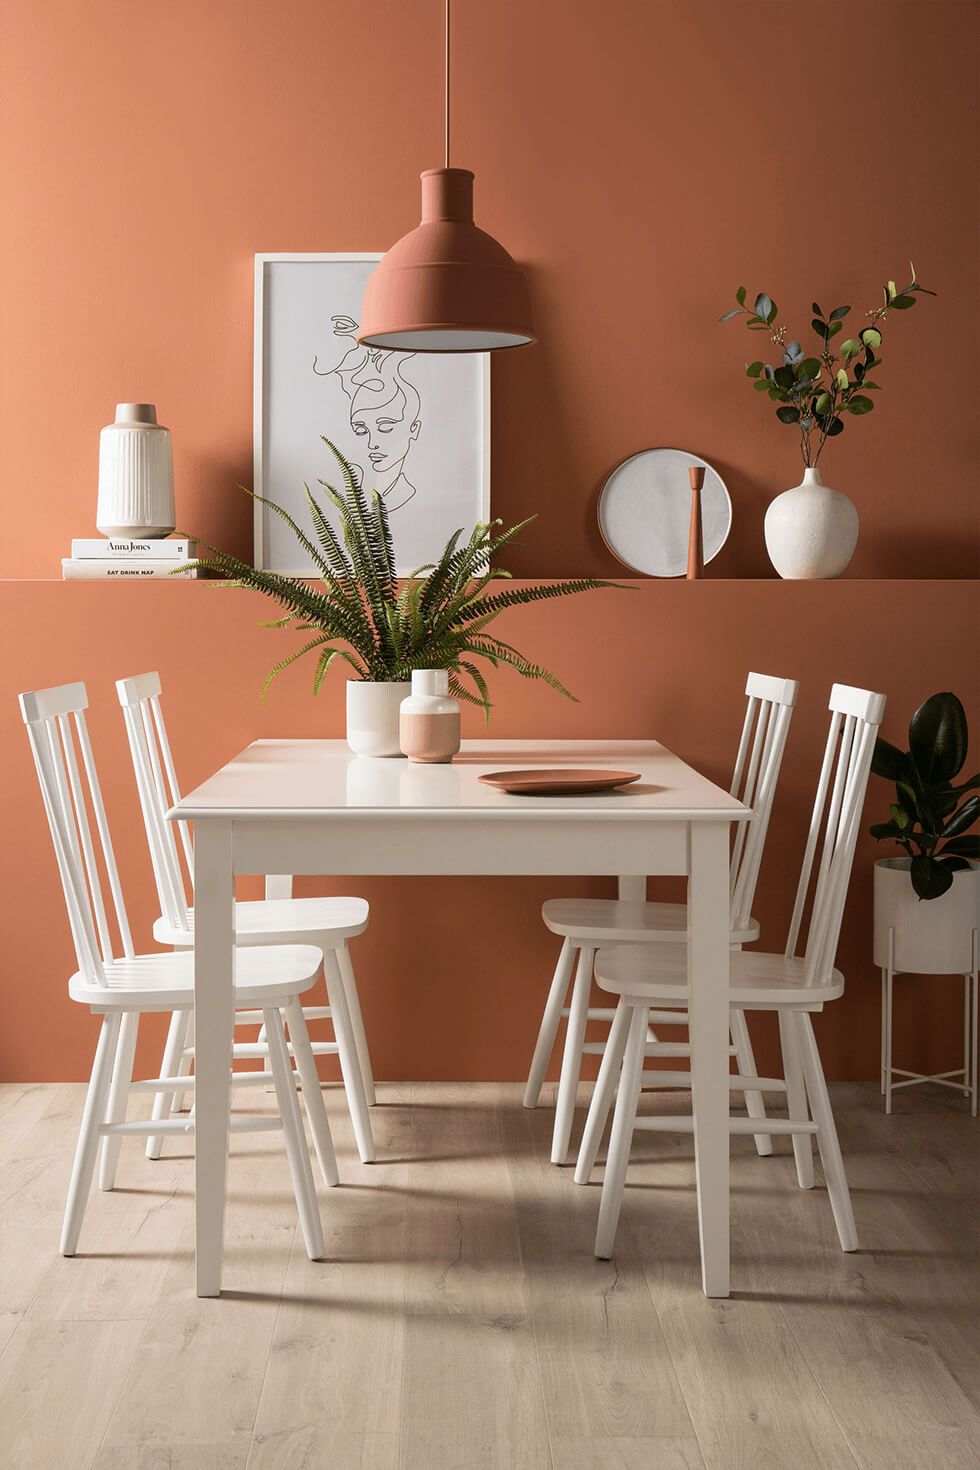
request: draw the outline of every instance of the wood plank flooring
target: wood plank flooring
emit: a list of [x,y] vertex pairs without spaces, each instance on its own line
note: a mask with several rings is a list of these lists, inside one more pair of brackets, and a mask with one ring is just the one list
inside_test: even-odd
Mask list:
[[833,1089],[863,1250],[841,1255],[824,1190],[798,1191],[788,1140],[775,1140],[776,1156],[757,1159],[749,1139],[733,1140],[733,1298],[713,1305],[700,1295],[690,1136],[638,1135],[614,1263],[592,1257],[598,1188],[581,1189],[547,1161],[551,1107],[525,1112],[519,1085],[385,1084],[373,1113],[379,1163],[358,1163],[340,1091],[326,1090],[344,1185],[320,1193],[329,1260],[308,1263],[298,1233],[278,1136],[238,1136],[229,1173],[226,1292],[220,1301],[198,1301],[193,1292],[192,1172],[189,1145],[170,1139],[160,1162],[146,1162],[139,1141],[124,1141],[116,1192],[93,1195],[77,1258],[63,1262],[55,1248],[83,1089],[67,1085],[0,1087],[0,1463],[4,1470],[556,1470],[976,1470],[980,1460],[980,1131],[958,1099],[915,1093],[886,1120],[875,1088],[849,1085]]

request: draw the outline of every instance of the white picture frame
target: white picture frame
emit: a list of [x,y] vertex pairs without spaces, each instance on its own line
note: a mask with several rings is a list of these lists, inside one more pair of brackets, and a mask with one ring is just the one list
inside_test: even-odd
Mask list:
[[[368,489],[379,488],[388,498],[399,576],[437,558],[453,531],[490,520],[490,354],[404,354],[358,348],[353,334],[367,276],[382,257],[377,252],[284,253],[255,254],[253,488],[285,508],[305,531],[310,525],[303,480],[315,491],[318,477],[337,479],[337,463],[319,437],[326,434],[357,467]],[[265,504],[254,502],[254,563],[257,568],[299,577],[318,575],[288,527]],[[393,477],[386,486],[375,482],[385,473]]]

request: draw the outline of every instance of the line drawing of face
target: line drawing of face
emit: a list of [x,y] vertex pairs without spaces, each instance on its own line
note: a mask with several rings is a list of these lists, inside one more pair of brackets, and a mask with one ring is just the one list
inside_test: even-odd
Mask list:
[[357,323],[348,316],[333,316],[334,336],[351,339],[353,343],[336,367],[321,373],[314,358],[313,370],[320,376],[337,376],[350,403],[349,418],[351,431],[360,449],[359,457],[371,467],[368,478],[392,511],[399,509],[416,494],[416,489],[406,475],[405,466],[413,444],[418,438],[422,427],[421,400],[418,389],[404,373],[404,368],[414,355],[360,345],[356,341]]

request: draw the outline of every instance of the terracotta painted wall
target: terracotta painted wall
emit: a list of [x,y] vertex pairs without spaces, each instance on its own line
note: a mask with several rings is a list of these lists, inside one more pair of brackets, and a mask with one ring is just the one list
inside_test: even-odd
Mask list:
[[[974,377],[961,364],[977,325],[977,5],[969,3],[825,3],[818,17],[775,0],[456,0],[456,161],[476,169],[478,215],[529,267],[542,342],[494,362],[493,508],[505,518],[541,513],[509,564],[527,577],[617,572],[595,529],[595,498],[611,467],[643,446],[674,443],[705,453],[727,477],[736,508],[732,537],[710,587],[644,586],[640,595],[526,612],[512,632],[565,673],[583,698],[575,707],[501,679],[495,731],[501,734],[660,735],[721,779],[731,757],[745,669],[754,665],[806,679],[796,753],[775,827],[763,917],[770,935],[782,932],[827,687],[837,677],[887,690],[892,736],[916,701],[936,687],[976,690],[976,583],[976,556],[977,422]],[[382,249],[417,220],[419,170],[440,160],[442,11],[438,0],[178,0],[142,7],[119,0],[6,0],[0,8],[0,477],[7,505],[0,545],[0,766],[5,778],[2,1077],[81,1077],[90,1062],[91,1025],[64,998],[69,949],[14,695],[21,688],[84,676],[101,705],[94,722],[142,934],[150,921],[149,869],[139,844],[111,679],[153,665],[164,673],[181,768],[191,782],[258,734],[340,734],[340,685],[312,704],[300,673],[261,711],[255,695],[275,635],[255,632],[256,607],[201,587],[64,587],[54,579],[72,534],[93,534],[98,431],[118,399],[153,399],[175,434],[180,522],[241,552],[250,548],[250,516],[234,484],[251,478],[251,256],[261,250]],[[535,916],[547,883],[429,883],[371,883],[377,923],[361,945],[366,1001],[383,1075],[515,1077],[525,1064],[551,950]],[[798,478],[795,444],[740,379],[750,340],[736,324],[716,324],[737,283],[770,290],[790,324],[805,330],[811,298],[865,308],[909,260],[940,295],[893,323],[877,413],[849,427],[826,471],[859,502],[863,535],[846,583],[803,588],[772,581],[760,530],[766,501]],[[870,849],[862,851],[847,932],[848,998],[822,1024],[829,1071],[869,1077],[876,1070],[877,990],[869,964]],[[934,1011],[919,1003],[904,1040],[920,1064],[938,1063],[957,1009],[951,997]],[[490,916],[500,943],[471,953]]]

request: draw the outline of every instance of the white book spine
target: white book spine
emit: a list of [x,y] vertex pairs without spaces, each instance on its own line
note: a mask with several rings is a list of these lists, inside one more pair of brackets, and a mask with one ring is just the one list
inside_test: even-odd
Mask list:
[[198,570],[180,571],[173,570],[179,564],[172,561],[156,561],[62,558],[63,578],[67,580],[97,580],[131,578],[169,578],[173,580],[197,578]]
[[192,559],[196,555],[194,543],[187,538],[161,539],[112,538],[102,539],[82,539],[75,538],[72,542],[71,554],[73,559],[112,559],[116,558],[143,559],[154,561],[180,561]]

